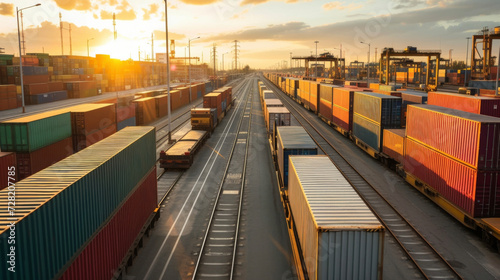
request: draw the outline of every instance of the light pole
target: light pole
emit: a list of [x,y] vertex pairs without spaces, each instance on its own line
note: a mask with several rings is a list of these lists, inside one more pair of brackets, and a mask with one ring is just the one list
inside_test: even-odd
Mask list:
[[89,38],[91,39],[87,39],[87,55],[89,58],[89,41],[95,39],[93,38]]
[[369,87],[370,69],[369,65],[370,61],[370,52],[371,44],[369,43],[361,42],[359,43],[365,44],[369,46],[368,59],[367,70],[368,68],[367,73],[367,81]]
[[292,73],[293,66],[292,63],[292,52],[290,52],[290,73]]
[[20,35],[19,16],[19,12],[23,10],[42,5],[39,3],[34,5],[19,9],[17,6],[16,9],[17,22],[18,36],[19,48],[20,64],[19,62],[20,68],[19,70],[20,74],[20,80],[21,88],[22,94],[21,92],[22,98],[22,113],[25,113],[25,102],[24,93],[23,76],[22,61],[21,42]]
[[168,107],[168,142],[170,143],[172,142],[171,133],[171,105],[170,84],[170,64],[169,53],[169,49],[168,22],[168,5],[167,0],[164,0],[165,4],[165,15],[166,37],[166,51],[165,55],[166,55],[167,77],[167,85]]
[[318,41],[314,41],[314,42],[316,45],[316,58],[315,73],[315,77],[317,77],[317,72],[318,74],[317,67],[318,69],[317,60],[318,57],[317,52],[317,44],[320,42]]
[[189,98],[190,102],[192,101],[191,98],[191,89],[192,91],[191,82],[191,65],[190,48],[190,42],[194,40],[201,38],[199,36],[188,40],[189,57]]
[[464,83],[464,87],[466,86],[467,76],[468,59],[468,53],[469,39],[472,39],[469,37],[465,38],[467,39],[466,54],[465,67],[465,74]]

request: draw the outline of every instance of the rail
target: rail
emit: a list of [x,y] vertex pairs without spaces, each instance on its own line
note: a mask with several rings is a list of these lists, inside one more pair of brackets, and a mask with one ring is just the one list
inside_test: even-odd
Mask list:
[[299,123],[305,128],[321,150],[329,157],[339,170],[350,183],[391,234],[406,254],[416,266],[425,279],[463,279],[458,273],[450,264],[418,231],[364,176],[347,160],[318,128],[322,127],[319,123],[319,119],[314,120],[318,122],[315,126],[309,118],[297,109],[300,105],[292,102],[281,90],[265,78],[263,78],[266,84],[271,86],[283,102],[287,104],[290,111],[296,118]]

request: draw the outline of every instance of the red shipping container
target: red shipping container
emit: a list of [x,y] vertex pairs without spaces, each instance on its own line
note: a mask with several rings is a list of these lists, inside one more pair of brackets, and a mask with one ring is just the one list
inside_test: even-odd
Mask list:
[[74,135],[79,134],[89,134],[94,133],[94,131],[100,130],[107,127],[112,124],[116,123],[116,119],[115,104],[111,104],[83,104],[70,107],[60,110],[63,111],[71,112],[72,132]]
[[319,114],[326,119],[331,122],[333,121],[333,114],[332,103],[325,99],[321,99],[320,102]]
[[146,125],[156,120],[156,103],[154,98],[150,97],[145,97],[147,98],[143,98],[132,101],[137,104],[136,111],[136,123],[138,126],[142,125]]
[[115,123],[113,124],[112,124],[107,127],[100,130],[95,130],[88,134],[81,134],[73,135],[73,139],[74,151],[77,152],[82,150],[98,142],[115,133],[116,133],[117,129],[116,123]]
[[48,83],[49,92],[60,91],[64,90],[64,86],[63,82],[57,81],[53,81]]
[[72,137],[67,138],[29,153],[16,153],[17,161],[17,165],[18,175],[19,181],[35,173],[40,171],[61,160],[73,154],[73,148]]
[[136,103],[131,103],[130,105],[126,106],[124,106],[116,105],[116,115],[117,123],[122,121],[136,116]]
[[32,84],[26,85],[24,87],[25,94],[30,95],[34,95],[48,93],[49,91],[49,87],[48,83],[36,83]]
[[500,186],[500,171],[479,171],[461,163],[413,140],[407,138],[404,165],[405,170],[430,186],[439,193],[447,200],[460,208],[465,212],[474,218],[485,217],[498,217],[500,214],[500,192],[497,191]]
[[[16,158],[16,154],[12,152],[0,152],[0,190],[4,189],[4,188],[8,187],[8,183],[11,182],[14,184],[17,182],[18,174]],[[9,172],[14,172],[12,173],[9,176]],[[13,170],[10,168],[14,167],[14,169]],[[11,178],[13,179],[9,179],[9,177]]]
[[348,110],[352,110],[354,91],[353,89],[343,88],[334,88],[333,91],[333,104]]
[[123,260],[135,240],[148,219],[152,214],[157,206],[157,191],[156,168],[153,169],[126,200],[116,211],[108,223],[104,225],[76,258],[63,273],[61,280],[69,279],[73,280],[84,279],[112,279],[115,272]]
[[172,90],[170,91],[171,97],[171,111],[175,110],[181,107],[181,102],[180,98],[181,92],[178,90]]
[[404,159],[405,133],[405,129],[383,129],[383,143],[382,152],[398,162],[403,164]]
[[332,122],[336,125],[342,128],[343,130],[348,131],[352,131],[352,122],[353,124],[352,117],[353,119],[352,111],[349,111],[339,106],[335,105],[333,107]]
[[159,118],[166,116],[168,113],[168,95],[164,94],[166,95],[160,95],[155,97],[156,107],[156,117]]
[[[50,76],[48,75],[23,75],[23,84],[26,85],[34,83],[48,83],[50,80]],[[19,78],[19,83],[15,83],[17,84],[20,84],[20,80]]]
[[210,93],[204,96],[203,107],[206,108],[217,108],[217,116],[219,116],[222,112],[222,104],[221,106],[222,99],[222,95],[221,93],[217,93],[213,92],[215,93]]
[[490,98],[486,97],[465,95],[461,94],[457,94],[441,92],[428,92],[428,105],[435,105],[455,109],[472,113],[485,115],[497,117],[500,117],[500,99]]
[[433,148],[474,168],[485,170],[500,170],[500,118],[475,114],[448,108],[431,105],[409,105],[407,111],[406,131],[407,137],[411,138]]

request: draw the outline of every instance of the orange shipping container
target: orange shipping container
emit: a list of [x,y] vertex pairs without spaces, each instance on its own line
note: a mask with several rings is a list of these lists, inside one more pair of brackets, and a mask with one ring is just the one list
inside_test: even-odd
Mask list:
[[403,163],[404,159],[404,144],[406,140],[405,134],[407,130],[403,129],[383,129],[383,146],[382,151],[387,155],[395,160],[400,163]]
[[156,119],[156,102],[154,98],[150,97],[145,97],[147,98],[143,98],[135,100],[133,101],[137,104],[136,111],[136,123],[138,126],[142,125],[146,125],[152,122]]
[[93,133],[85,135],[83,134],[74,135],[73,138],[74,148],[75,152],[81,151],[82,150],[98,142],[115,133],[116,133],[117,129],[116,123],[114,123],[100,130],[94,131]]
[[168,113],[168,95],[164,94],[166,95],[160,95],[155,97],[156,107],[156,114],[157,118],[161,118],[167,115]]

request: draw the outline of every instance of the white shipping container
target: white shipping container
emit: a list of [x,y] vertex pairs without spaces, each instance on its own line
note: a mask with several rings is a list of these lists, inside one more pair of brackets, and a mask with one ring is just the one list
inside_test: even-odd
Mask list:
[[384,228],[372,212],[327,156],[290,156],[288,187],[289,202],[296,229],[306,266],[309,279],[382,279],[382,272]]

